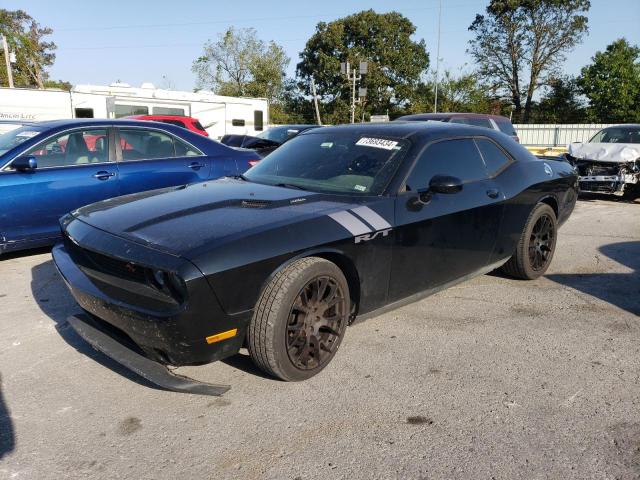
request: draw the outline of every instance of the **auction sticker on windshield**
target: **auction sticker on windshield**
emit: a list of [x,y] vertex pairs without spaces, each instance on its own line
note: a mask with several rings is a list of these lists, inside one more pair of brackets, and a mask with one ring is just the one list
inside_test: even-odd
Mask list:
[[398,142],[390,140],[378,138],[372,138],[364,137],[359,139],[355,144],[361,146],[366,146],[385,149],[390,150],[394,149],[398,144]]

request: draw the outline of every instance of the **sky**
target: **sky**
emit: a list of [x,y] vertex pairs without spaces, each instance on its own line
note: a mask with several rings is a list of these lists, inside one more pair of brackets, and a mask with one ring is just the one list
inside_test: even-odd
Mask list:
[[[311,2],[285,0],[232,2],[183,0],[128,1],[60,0],[2,0],[2,9],[23,9],[40,23],[53,29],[52,39],[58,46],[55,63],[50,70],[50,79],[69,81],[73,84],[107,84],[118,80],[136,86],[149,81],[158,87],[192,91],[197,80],[191,70],[192,63],[202,52],[204,42],[215,39],[229,27],[255,28],[261,40],[273,40],[284,48],[291,60],[288,70],[290,76],[294,75],[300,52],[320,21],[328,22],[353,13],[371,8],[380,13],[396,10],[409,18],[416,27],[415,40],[424,39],[431,59],[431,66],[435,69],[438,19],[438,0],[359,0]],[[632,44],[640,44],[640,0],[592,0],[589,15],[589,34],[580,46],[570,53],[564,66],[565,74],[577,74],[595,53],[616,39],[625,36]],[[467,43],[471,36],[467,29],[477,14],[484,11],[489,0],[442,0],[441,67],[457,72],[474,70],[473,60],[466,54]]]

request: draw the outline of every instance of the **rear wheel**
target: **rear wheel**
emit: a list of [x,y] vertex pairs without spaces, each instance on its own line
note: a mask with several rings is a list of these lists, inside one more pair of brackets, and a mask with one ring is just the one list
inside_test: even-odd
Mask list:
[[502,271],[508,275],[516,278],[530,280],[535,279],[544,274],[549,266],[554,255],[557,237],[557,222],[555,213],[549,205],[540,202],[530,214],[514,254],[502,267]]
[[248,350],[255,364],[266,372],[285,381],[297,381],[307,379],[321,371],[331,360],[337,351],[346,330],[350,309],[349,289],[345,277],[336,265],[322,258],[310,257],[295,261],[276,274],[263,291],[256,305],[248,332]]

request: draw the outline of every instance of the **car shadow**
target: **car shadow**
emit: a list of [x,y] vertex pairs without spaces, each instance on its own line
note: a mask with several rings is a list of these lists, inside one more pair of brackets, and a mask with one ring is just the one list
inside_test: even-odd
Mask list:
[[51,252],[52,248],[50,245],[45,247],[41,247],[37,248],[4,253],[0,257],[0,261],[4,261],[12,259],[20,258],[37,255],[43,254]]
[[629,241],[604,245],[599,248],[599,252],[613,260],[631,269],[631,273],[575,273],[565,274],[559,273],[545,275],[548,279],[595,297],[636,315],[640,316],[640,241]]
[[592,202],[602,200],[608,201],[614,203],[624,203],[629,204],[640,203],[640,198],[631,198],[627,196],[622,196],[609,194],[587,193],[580,193],[578,199],[579,201],[584,202]]
[[278,380],[267,374],[255,365],[248,353],[238,353],[234,355],[221,360],[221,362],[251,375],[274,381]]
[[48,260],[33,267],[31,271],[32,276],[31,285],[32,294],[42,312],[54,321],[57,332],[67,343],[77,351],[116,373],[140,385],[159,390],[166,390],[139,376],[106,355],[96,350],[79,335],[75,331],[67,321],[68,316],[82,311],[75,303],[71,295],[64,284],[55,267],[52,260]]
[[0,374],[0,460],[14,450],[15,446],[15,437],[13,425],[10,414],[3,397],[2,386],[2,378]]

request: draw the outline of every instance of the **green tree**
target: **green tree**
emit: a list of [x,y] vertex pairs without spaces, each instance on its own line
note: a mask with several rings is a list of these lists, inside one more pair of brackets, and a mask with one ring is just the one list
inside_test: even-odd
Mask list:
[[539,123],[579,123],[586,120],[586,110],[580,97],[580,92],[575,78],[567,77],[560,77],[550,80],[546,91],[538,103],[534,105],[531,116],[534,122]]
[[300,55],[301,60],[297,67],[297,73],[305,93],[310,95],[310,79],[315,78],[318,94],[322,98],[323,122],[339,123],[348,121],[352,87],[340,71],[340,63],[349,61],[353,66],[364,60],[369,61],[369,70],[358,86],[368,88],[366,100],[358,107],[356,118],[366,118],[371,114],[384,113],[407,104],[411,98],[429,64],[429,57],[423,40],[415,41],[410,38],[415,32],[415,27],[410,20],[396,12],[381,14],[367,10],[328,23],[320,22]]
[[592,59],[592,63],[582,68],[578,82],[578,86],[589,101],[588,114],[591,121],[604,122],[640,122],[640,48],[629,44],[625,39],[620,39],[607,46],[605,52],[597,52]]
[[281,95],[284,83],[286,69],[290,60],[286,55],[283,49],[273,41],[266,43],[258,38],[255,29],[243,29],[237,30],[232,27],[219,37],[216,42],[208,41],[204,46],[204,53],[194,61],[192,68],[197,77],[197,87],[202,88],[210,88],[215,92],[222,95],[264,97],[272,101],[276,100]]
[[590,6],[589,0],[491,0],[485,15],[477,15],[469,29],[476,35],[470,42],[469,52],[478,64],[478,71],[481,77],[495,87],[511,100],[515,108],[515,116],[525,122],[529,120],[534,94],[539,87],[546,85],[551,78],[556,77],[560,66],[565,59],[566,54],[580,42],[588,30],[586,13]]
[[[56,44],[50,41],[45,41],[44,37],[51,35],[53,29],[42,26],[23,10],[12,11],[0,8],[0,32],[6,36],[10,50],[15,52],[17,61],[11,65],[15,87],[32,87],[45,88],[45,83],[48,79],[46,68],[54,64]],[[0,84],[9,85],[5,69],[0,68]]]

